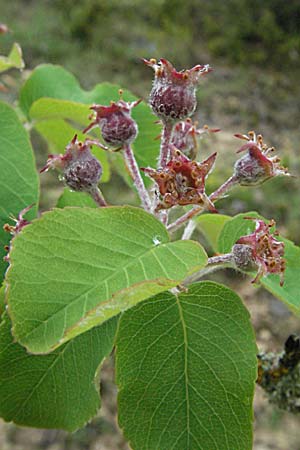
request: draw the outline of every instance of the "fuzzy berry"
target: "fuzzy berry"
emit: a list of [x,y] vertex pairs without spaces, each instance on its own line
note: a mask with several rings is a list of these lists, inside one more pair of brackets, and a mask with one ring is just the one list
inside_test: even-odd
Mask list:
[[104,140],[109,146],[122,148],[127,145],[129,145],[136,139],[138,132],[138,127],[136,122],[131,116],[131,112],[132,108],[138,105],[141,100],[133,102],[126,102],[121,99],[116,102],[111,102],[110,106],[94,105],[90,108],[95,112],[95,120],[84,130],[84,134],[97,126],[99,126]]
[[172,144],[187,156],[193,159],[196,158],[198,149],[198,138],[208,134],[209,133],[214,133],[220,131],[220,129],[211,129],[206,125],[203,126],[203,128],[197,128],[198,123],[196,122],[193,123],[191,119],[187,118],[186,120],[178,122],[175,126],[173,130],[172,139]]
[[185,119],[192,115],[196,108],[197,103],[196,96],[196,88],[198,84],[200,76],[205,74],[213,70],[207,65],[198,65],[190,69],[178,72],[168,60],[162,58],[158,62],[154,59],[148,60],[144,59],[145,64],[153,68],[155,72],[155,77],[152,90],[150,94],[149,101],[153,111],[164,123],[168,122],[172,122]]
[[253,282],[257,282],[263,276],[270,274],[280,274],[280,283],[282,286],[285,268],[284,251],[284,243],[276,239],[277,232],[271,233],[270,229],[275,225],[275,221],[271,220],[268,225],[263,220],[247,217],[245,219],[255,221],[255,231],[248,235],[242,236],[235,244],[232,249],[233,258],[237,268],[247,271],[255,268],[259,270]]
[[49,155],[48,160],[45,166],[41,171],[42,172],[48,171],[50,169],[57,169],[61,171],[63,180],[69,188],[75,191],[79,191],[92,192],[97,186],[100,180],[102,173],[102,167],[99,161],[91,154],[91,144],[88,140],[82,143],[77,140],[77,135],[75,135],[71,142],[67,145],[65,153],[62,155]]
[[274,147],[269,147],[264,143],[261,135],[256,136],[254,132],[249,132],[248,135],[243,135],[237,134],[234,136],[249,141],[241,147],[238,153],[245,151],[248,152],[234,164],[234,176],[238,183],[243,186],[254,186],[262,183],[268,179],[280,175],[290,175],[284,167],[280,166],[280,159],[276,156],[270,156],[274,150]]

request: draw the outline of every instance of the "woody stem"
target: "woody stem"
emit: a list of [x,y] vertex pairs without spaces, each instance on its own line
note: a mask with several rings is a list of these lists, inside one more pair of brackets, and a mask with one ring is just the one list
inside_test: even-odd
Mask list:
[[168,161],[170,152],[170,145],[172,136],[173,128],[174,126],[172,122],[166,122],[163,127],[162,134],[161,142],[159,159],[158,163],[158,167],[162,168],[164,169]]
[[219,255],[208,258],[207,265],[205,268],[194,274],[185,279],[183,283],[184,285],[188,285],[213,272],[219,269],[223,268],[230,267],[230,266],[232,262],[232,257],[233,257],[232,253],[226,253],[228,254]]
[[196,215],[205,210],[204,209],[202,206],[196,206],[189,211],[181,216],[175,221],[168,226],[167,229],[172,232],[176,230],[187,221],[191,219]]
[[214,192],[209,196],[209,200],[212,202],[214,202],[218,200],[226,194],[229,190],[235,186],[238,182],[237,178],[234,176],[232,176],[227,180]]
[[123,148],[123,153],[126,165],[128,169],[137,191],[142,203],[143,208],[147,211],[150,212],[152,208],[151,201],[148,192],[145,187],[143,180],[141,176],[140,171],[135,158],[134,154],[130,145],[126,144]]

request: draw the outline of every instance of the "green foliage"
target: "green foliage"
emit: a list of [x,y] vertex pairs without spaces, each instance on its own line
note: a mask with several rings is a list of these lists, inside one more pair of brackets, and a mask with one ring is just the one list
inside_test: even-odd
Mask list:
[[39,195],[39,187],[34,158],[31,145],[27,133],[19,120],[17,115],[13,109],[7,104],[0,102],[0,206],[0,285],[7,265],[3,260],[5,253],[3,246],[8,244],[11,236],[3,230],[3,225],[7,223],[13,224],[11,216],[17,217],[20,211],[31,204],[35,205],[25,217],[30,218],[34,217],[36,213]]
[[204,235],[206,239],[212,248],[216,252],[217,250],[217,244],[219,236],[224,225],[230,218],[230,216],[219,214],[203,214],[195,219],[197,227]]
[[[281,300],[294,312],[299,315],[300,313],[300,292],[299,288],[300,266],[300,248],[294,245],[295,244],[287,239],[280,238],[285,244],[285,249],[286,269],[284,277],[284,284],[281,288],[279,284],[279,279],[278,275],[269,275],[266,277],[261,279],[261,284],[274,295]],[[258,217],[258,213],[253,212],[240,214],[234,217],[225,223],[218,240],[218,249],[220,253],[230,252],[233,245],[241,236],[251,233],[254,229],[254,222],[243,219],[246,217]]]
[[78,208],[67,208],[54,210],[45,214],[23,230],[21,234],[15,237],[10,255],[11,265],[7,278],[9,312],[13,322],[13,333],[20,343],[34,353],[44,353],[52,350],[66,341],[114,316],[150,296],[175,286],[188,276],[206,265],[206,254],[198,243],[191,241],[170,242],[165,228],[156,218],[140,209],[129,207],[113,207],[100,209]]
[[117,318],[112,319],[104,324],[85,333],[62,346],[50,354],[41,356],[31,355],[19,344],[15,342],[11,334],[11,323],[6,313],[0,326],[0,415],[7,421],[12,421],[19,425],[43,428],[61,428],[69,431],[73,431],[85,425],[88,420],[95,415],[100,406],[98,370],[103,360],[112,350],[117,322]]
[[218,251],[221,253],[227,253],[231,251],[232,247],[240,237],[249,234],[253,232],[255,228],[255,222],[244,218],[249,217],[258,218],[263,219],[256,211],[252,211],[239,214],[231,218],[224,225],[219,235],[217,246]]
[[3,284],[0,288],[0,317],[1,317],[5,309],[5,285]]
[[250,450],[252,446],[252,401],[256,376],[256,351],[255,338],[250,322],[248,312],[237,295],[226,287],[210,282],[204,282],[189,286],[188,292],[175,296],[167,292],[158,295],[138,305],[125,313],[121,318],[117,336],[116,353],[116,377],[119,388],[119,422],[133,450],[205,449],[226,450]]
[[82,192],[75,192],[71,191],[67,188],[65,188],[62,194],[59,198],[56,206],[59,208],[64,208],[69,206],[78,207],[86,207],[97,208],[97,206],[93,199],[86,193]]
[[1,56],[0,57],[0,73],[1,73],[11,68],[23,69],[24,67],[24,62],[22,58],[22,51],[20,47],[17,43],[15,43],[12,48],[8,56],[7,57]]

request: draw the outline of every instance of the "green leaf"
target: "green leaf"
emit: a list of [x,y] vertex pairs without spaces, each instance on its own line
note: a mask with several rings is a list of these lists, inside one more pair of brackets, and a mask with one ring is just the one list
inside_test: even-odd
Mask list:
[[70,339],[96,325],[100,324],[140,301],[179,284],[188,276],[206,265],[206,254],[198,243],[190,241],[169,242],[169,237],[164,226],[153,216],[140,209],[131,207],[109,207],[100,209],[80,208],[67,208],[54,210],[45,214],[22,231],[13,241],[13,247],[10,253],[11,266],[7,276],[9,309],[13,324],[13,334],[21,344],[27,347],[31,353],[44,353],[50,351]]
[[1,317],[5,309],[5,285],[3,284],[0,288],[0,317]]
[[[275,296],[282,301],[296,314],[300,314],[300,292],[299,288],[300,270],[300,248],[287,239],[281,237],[278,239],[285,243],[285,249],[286,269],[284,277],[284,285],[280,287],[279,276],[271,274],[261,279],[261,285],[263,286]],[[244,217],[259,217],[266,221],[268,220],[263,218],[254,212],[249,212],[237,215],[226,223],[220,235],[218,243],[218,249],[220,253],[225,253],[230,252],[233,245],[241,236],[249,234],[254,231],[255,225],[252,221],[245,220]]]
[[204,214],[194,219],[197,225],[197,227],[203,234],[212,248],[216,252],[217,250],[217,244],[220,233],[224,225],[230,218],[230,216],[219,214]]
[[[8,264],[2,260],[5,254],[4,245],[8,245],[11,237],[8,233],[3,230],[3,225],[6,223],[14,224],[10,216],[17,217],[20,211],[29,205],[38,203],[39,193],[39,183],[35,165],[34,156],[28,135],[18,118],[14,110],[7,104],[0,102],[0,285],[4,274]],[[36,206],[30,210],[26,216],[29,219],[34,217],[36,213]]]
[[78,207],[85,207],[98,208],[98,207],[94,201],[87,193],[81,192],[77,192],[71,191],[67,188],[65,188],[61,196],[59,197],[57,205],[58,208],[64,208],[69,206]]
[[237,295],[226,287],[210,282],[203,282],[190,286],[189,291],[176,297],[168,292],[162,293],[138,305],[123,315],[119,324],[116,347],[116,377],[119,388],[119,407],[118,411],[119,423],[133,450],[252,450],[252,404],[256,375],[256,350],[255,338],[250,322],[248,312]]
[[[31,75],[22,88],[20,96],[20,105],[27,117],[32,120],[36,128],[44,137],[52,142],[55,138],[56,133],[60,133],[58,127],[52,128],[53,121],[66,121],[71,128],[75,132],[86,127],[88,123],[89,110],[88,106],[94,103],[108,105],[111,100],[118,101],[120,86],[107,83],[98,84],[90,91],[83,90],[74,76],[60,66],[48,65],[41,65],[33,71]],[[148,105],[142,101],[133,111],[133,118],[138,122],[139,134],[133,146],[136,158],[140,167],[155,166],[159,150],[159,142],[155,139],[162,129],[155,123],[156,119]],[[123,90],[123,98],[127,101],[133,101],[137,99],[129,90]],[[122,176],[127,177],[122,163],[115,166]],[[70,135],[66,133],[64,143],[59,138],[59,145],[64,147],[70,139]],[[146,185],[151,185],[151,180],[145,176]]]
[[251,217],[263,219],[257,212],[253,211],[250,212],[246,212],[235,216],[226,222],[220,233],[218,241],[218,252],[222,253],[226,253],[231,252],[232,247],[241,236],[245,235],[250,234],[254,231],[255,227],[255,222],[244,218]]
[[104,358],[112,351],[117,322],[117,318],[114,318],[67,343],[49,355],[37,356],[26,353],[25,349],[13,340],[10,328],[11,324],[6,313],[0,327],[0,415],[8,422],[12,421],[18,425],[40,428],[58,428],[73,431],[81,427],[96,414],[100,406],[99,387],[99,368]]
[[23,69],[25,66],[24,62],[22,58],[22,51],[20,46],[16,43],[14,43],[12,48],[8,56],[7,57],[1,56],[0,57],[0,73],[12,68]]
[[284,276],[284,285],[280,287],[279,281],[279,277],[275,275],[271,275],[261,280],[261,284],[269,291],[280,300],[284,302],[295,314],[300,315],[300,292],[299,288],[300,270],[300,248],[290,241],[286,239],[280,238],[285,244],[285,253],[284,257],[286,260],[286,270]]

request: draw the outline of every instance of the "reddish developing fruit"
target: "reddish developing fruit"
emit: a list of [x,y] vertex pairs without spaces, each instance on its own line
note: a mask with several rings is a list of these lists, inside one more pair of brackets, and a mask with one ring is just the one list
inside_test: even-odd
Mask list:
[[[94,105],[90,108],[96,113],[94,119],[88,127],[84,130],[84,134],[99,125],[104,141],[110,146],[120,149],[127,145],[129,145],[136,139],[138,132],[138,128],[137,124],[131,116],[132,108],[138,105],[142,100],[138,100],[133,102],[126,102],[121,99],[116,102],[111,102],[110,106]],[[119,95],[122,95],[121,90]]]
[[158,204],[156,210],[168,209],[176,205],[189,205],[194,204],[201,205],[211,211],[216,212],[214,205],[210,201],[205,192],[205,180],[212,169],[216,158],[216,152],[204,161],[200,163],[191,160],[173,146],[171,146],[171,158],[164,169],[141,168],[143,171],[157,183],[159,192],[158,194],[160,199]]
[[255,221],[255,231],[251,234],[241,237],[233,247],[232,251],[235,263],[238,268],[242,270],[253,270],[254,266],[259,269],[255,278],[252,282],[257,282],[263,276],[270,274],[280,274],[280,285],[283,285],[283,278],[285,269],[284,248],[284,243],[276,239],[275,237],[278,233],[271,233],[270,229],[275,225],[275,221],[272,219],[268,225],[262,220],[248,217],[244,219]]
[[53,155],[49,155],[46,165],[41,169],[41,173],[49,170],[50,169],[56,169],[61,171],[63,180],[69,188],[75,191],[79,191],[92,192],[96,189],[102,174],[102,167],[99,161],[91,154],[91,145],[96,142],[87,140],[83,143],[77,140],[77,135],[75,135],[71,142],[67,146],[64,154]]
[[150,94],[149,102],[153,111],[164,123],[177,121],[185,119],[192,115],[196,108],[197,103],[196,96],[196,88],[199,82],[199,77],[213,70],[207,65],[197,65],[190,69],[184,70],[178,72],[168,60],[161,58],[158,62],[154,59],[143,59],[144,63],[154,69],[155,73],[155,77],[152,90]]
[[234,136],[249,141],[239,149],[238,153],[246,151],[246,155],[241,158],[235,163],[234,172],[234,176],[239,184],[243,186],[254,186],[262,183],[268,179],[280,175],[285,175],[290,176],[287,169],[281,166],[280,165],[280,158],[276,156],[271,156],[275,149],[264,144],[262,135],[257,135],[252,131],[245,135],[237,134]]

